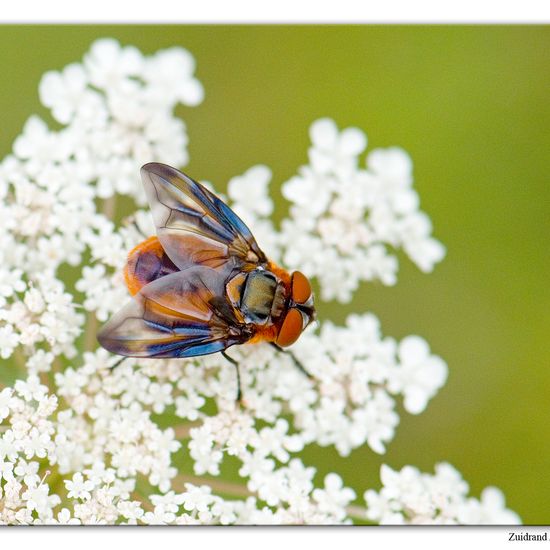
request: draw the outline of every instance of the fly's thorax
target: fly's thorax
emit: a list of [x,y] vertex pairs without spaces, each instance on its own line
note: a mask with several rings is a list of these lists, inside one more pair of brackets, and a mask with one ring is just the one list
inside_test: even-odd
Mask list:
[[241,312],[246,322],[258,325],[270,325],[279,318],[284,309],[287,296],[287,290],[283,282],[271,272],[260,267],[247,273],[239,273],[228,282],[226,286],[227,295],[233,306]]

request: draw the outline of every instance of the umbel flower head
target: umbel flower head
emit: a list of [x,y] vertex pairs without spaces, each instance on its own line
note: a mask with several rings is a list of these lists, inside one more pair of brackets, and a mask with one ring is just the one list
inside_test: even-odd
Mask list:
[[[300,453],[307,445],[332,446],[343,458],[362,445],[382,454],[395,435],[400,419],[396,405],[401,402],[406,413],[420,414],[447,379],[447,366],[419,335],[397,340],[383,335],[378,319],[371,313],[353,314],[340,326],[326,320],[306,331],[292,350],[314,377],[307,380],[288,357],[265,345],[236,346],[229,352],[241,365],[244,407],[235,405],[236,378],[220,354],[185,360],[127,360],[113,369],[117,359],[95,344],[96,328],[129,299],[121,274],[128,250],[154,231],[139,179],[139,166],[153,160],[181,167],[188,161],[186,126],[173,113],[178,102],[192,107],[204,99],[191,53],[176,47],[146,57],[138,50],[107,39],[96,41],[81,61],[45,74],[39,85],[40,98],[62,129],[53,131],[39,116],[31,116],[0,166],[0,353],[4,363],[0,385],[0,522],[6,524],[332,524],[371,521],[383,523],[515,523],[519,516],[506,509],[503,495],[496,488],[485,489],[480,500],[468,496],[468,486],[450,465],[437,465],[434,477],[409,466],[398,472],[382,467],[382,490],[348,487],[337,471],[320,478],[314,466],[304,464]],[[348,302],[362,280],[396,284],[398,264],[394,251],[401,250],[426,273],[444,256],[444,247],[432,237],[430,219],[420,210],[409,156],[399,148],[373,150],[364,158],[367,138],[359,128],[338,129],[334,121],[324,118],[311,124],[309,162],[281,187],[290,205],[289,214],[277,229],[269,218],[275,208],[269,190],[271,170],[261,164],[228,181],[228,202],[250,227],[264,251],[290,269],[299,269],[317,282],[321,299]],[[122,197],[135,203],[136,213],[116,224],[116,203]]]

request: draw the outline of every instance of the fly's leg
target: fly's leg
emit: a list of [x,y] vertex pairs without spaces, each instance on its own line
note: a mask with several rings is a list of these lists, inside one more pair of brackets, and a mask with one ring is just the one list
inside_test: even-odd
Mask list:
[[134,218],[131,223],[133,223],[132,224],[136,230],[144,239],[148,237],[141,231],[141,230],[137,224],[137,223]]
[[241,404],[242,402],[242,398],[241,381],[240,376],[239,365],[237,361],[229,356],[226,352],[222,350],[221,353],[226,359],[228,361],[235,366],[237,377],[237,387],[238,385],[237,393],[237,397],[236,399],[237,403]]
[[119,366],[122,362],[128,358],[129,357],[123,356],[111,366],[111,369],[114,369]]
[[145,240],[148,236],[144,234],[142,230],[139,227],[137,223],[136,219],[134,215],[133,215],[126,219],[125,224],[127,226],[132,225],[139,235]]
[[273,342],[270,342],[271,346],[275,348],[278,352],[283,353],[289,355],[297,368],[310,380],[314,380],[314,377],[307,371],[303,365],[291,351],[285,349]]

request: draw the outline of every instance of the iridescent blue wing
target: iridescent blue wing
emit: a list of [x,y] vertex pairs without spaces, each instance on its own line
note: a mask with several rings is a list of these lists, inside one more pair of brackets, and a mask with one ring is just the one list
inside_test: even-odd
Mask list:
[[157,234],[162,246],[173,263],[182,271],[193,265],[204,265],[226,272],[237,270],[249,271],[268,261],[265,255],[260,249],[248,227],[226,204],[200,184],[172,167],[158,163],[150,163],[142,166],[141,173],[143,182],[157,230]]
[[129,303],[106,323],[98,335],[98,341],[105,348],[113,353],[124,356],[165,358],[198,356],[212,353],[225,349],[231,345],[244,343],[251,338],[251,333],[241,316],[224,297],[224,274],[205,266],[196,266],[185,270],[167,275],[144,286]]

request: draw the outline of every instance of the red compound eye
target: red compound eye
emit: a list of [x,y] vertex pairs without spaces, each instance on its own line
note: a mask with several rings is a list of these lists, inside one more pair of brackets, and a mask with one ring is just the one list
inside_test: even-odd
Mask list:
[[279,332],[276,342],[279,346],[285,347],[289,346],[297,340],[303,329],[303,318],[301,312],[294,308],[290,308],[284,319]]
[[292,298],[296,303],[300,304],[304,304],[308,301],[311,296],[312,292],[311,285],[307,277],[299,271],[295,271],[292,276],[291,284],[291,288]]

